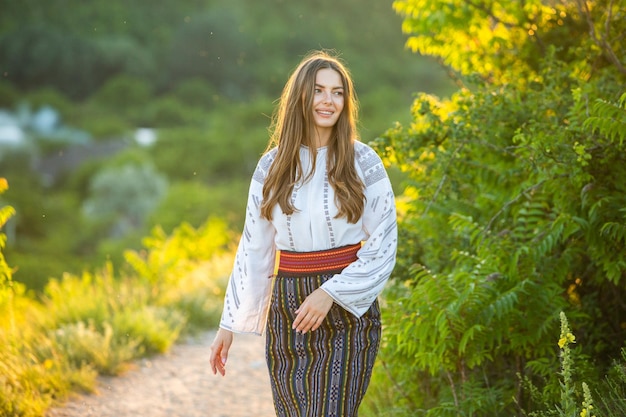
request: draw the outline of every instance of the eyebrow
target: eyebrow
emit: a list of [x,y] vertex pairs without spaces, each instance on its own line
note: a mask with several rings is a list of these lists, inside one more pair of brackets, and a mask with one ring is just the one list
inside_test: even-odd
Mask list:
[[[336,86],[331,88],[333,90],[342,90],[345,88],[342,86]],[[325,88],[325,86],[317,83],[316,82],[315,87]]]

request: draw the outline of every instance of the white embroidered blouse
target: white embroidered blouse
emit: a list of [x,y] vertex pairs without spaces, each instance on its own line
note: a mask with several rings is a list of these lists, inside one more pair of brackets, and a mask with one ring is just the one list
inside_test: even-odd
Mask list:
[[[271,222],[260,216],[263,183],[276,154],[276,149],[271,150],[260,159],[253,175],[249,191],[244,228],[235,257],[234,265],[227,287],[220,327],[239,333],[254,333],[260,335],[264,333],[271,294],[276,249],[302,252],[324,250],[364,242],[357,255],[357,260],[323,284],[322,288],[341,306],[356,316],[363,315],[381,292],[390,275],[395,264],[397,240],[396,210],[393,190],[381,160],[374,150],[364,143],[355,141],[355,162],[358,174],[364,183],[366,200],[363,215],[356,224],[348,223],[345,218],[334,218],[338,211],[334,201],[334,191],[328,180],[326,167],[327,147],[318,148],[315,173],[309,180],[294,187],[292,198],[296,211],[290,215],[285,215],[278,205],[274,208]],[[301,145],[300,156],[305,176],[311,169],[310,150]]]

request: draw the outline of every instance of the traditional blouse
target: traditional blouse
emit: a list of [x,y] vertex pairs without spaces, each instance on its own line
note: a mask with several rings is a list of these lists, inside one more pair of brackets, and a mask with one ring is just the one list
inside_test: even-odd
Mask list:
[[[321,288],[331,296],[335,302],[356,316],[363,315],[381,292],[395,265],[397,238],[396,211],[393,190],[381,160],[372,148],[361,142],[355,141],[355,164],[358,174],[365,185],[365,204],[362,217],[354,224],[348,222],[345,217],[337,218],[338,209],[335,203],[335,193],[328,180],[327,165],[327,147],[317,148],[316,168],[312,177],[295,185],[291,197],[295,210],[291,215],[284,214],[278,204],[274,209],[272,222],[262,218],[260,214],[263,184],[270,167],[275,158],[277,149],[273,149],[261,157],[254,172],[249,191],[244,228],[235,257],[234,265],[227,287],[220,327],[239,333],[253,333],[261,335],[265,328],[271,292],[276,249],[303,252],[323,250],[364,242],[357,254],[358,259],[323,284]],[[311,168],[312,160],[309,148],[301,145],[300,155],[305,179]]]

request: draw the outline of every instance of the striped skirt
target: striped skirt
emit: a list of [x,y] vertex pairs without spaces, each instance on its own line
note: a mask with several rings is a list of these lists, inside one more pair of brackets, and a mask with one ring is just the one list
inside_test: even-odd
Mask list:
[[291,328],[297,309],[307,296],[334,274],[301,277],[284,277],[279,274],[275,279],[266,335],[266,356],[277,417],[357,417],[359,406],[369,383],[381,336],[380,312],[377,302],[359,319],[335,303],[322,325],[316,330],[301,334]]

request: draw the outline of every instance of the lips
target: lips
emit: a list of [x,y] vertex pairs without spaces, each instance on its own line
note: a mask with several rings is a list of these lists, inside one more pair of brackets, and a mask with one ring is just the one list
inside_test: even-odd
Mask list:
[[317,110],[316,112],[322,116],[332,116],[334,113],[334,111],[326,110]]

